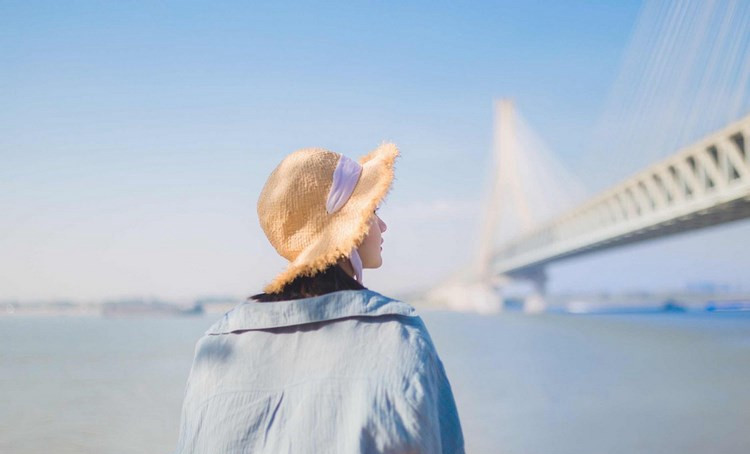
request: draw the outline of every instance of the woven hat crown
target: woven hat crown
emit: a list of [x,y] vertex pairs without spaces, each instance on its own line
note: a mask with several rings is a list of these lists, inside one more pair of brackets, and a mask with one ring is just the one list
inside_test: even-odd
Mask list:
[[260,195],[257,209],[261,226],[269,241],[279,254],[292,262],[304,248],[308,247],[315,238],[321,226],[327,222],[326,198],[332,184],[333,174],[339,159],[340,155],[324,149],[311,148],[298,150],[286,157],[270,175]]

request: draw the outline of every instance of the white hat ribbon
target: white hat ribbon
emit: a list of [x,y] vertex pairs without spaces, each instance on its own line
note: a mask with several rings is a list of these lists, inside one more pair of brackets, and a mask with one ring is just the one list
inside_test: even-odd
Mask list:
[[[328,214],[336,213],[350,198],[362,172],[362,166],[357,162],[342,154],[334,171],[332,184],[327,198],[326,207]],[[355,272],[355,279],[362,285],[362,262],[355,245],[350,255],[350,259]]]

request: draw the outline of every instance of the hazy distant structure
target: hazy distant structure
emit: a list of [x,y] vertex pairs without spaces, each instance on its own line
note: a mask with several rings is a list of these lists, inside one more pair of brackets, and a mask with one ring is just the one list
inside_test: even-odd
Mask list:
[[[545,266],[555,261],[610,248],[750,217],[750,32],[750,2],[649,1],[644,4],[618,76],[599,122],[585,151],[589,159],[623,171],[623,180],[582,201],[582,188],[559,164],[522,120],[510,100],[496,101],[493,152],[495,169],[483,225],[481,244],[475,263],[433,289],[425,297],[456,309],[488,312],[502,309],[500,290],[511,278],[532,281],[534,290],[525,300],[525,310],[532,312],[544,309]],[[601,185],[594,174],[590,186]]]
[[526,309],[531,311],[543,309],[543,296],[546,279],[543,269],[528,270],[521,276],[498,273],[494,264],[497,252],[505,244],[531,232],[539,225],[552,218],[582,199],[585,192],[580,182],[561,165],[519,114],[511,100],[498,100],[494,104],[493,159],[494,172],[484,206],[484,215],[480,235],[480,245],[473,263],[460,270],[431,290],[424,299],[457,310],[469,310],[484,313],[502,310],[501,289],[511,279],[521,278],[532,281],[536,291],[526,299]]

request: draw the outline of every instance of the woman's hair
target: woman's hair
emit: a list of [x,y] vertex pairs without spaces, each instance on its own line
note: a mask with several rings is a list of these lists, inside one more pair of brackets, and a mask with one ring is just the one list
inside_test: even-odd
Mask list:
[[366,288],[348,274],[337,264],[333,264],[324,270],[312,276],[306,276],[302,275],[298,276],[292,281],[286,284],[280,292],[274,293],[260,293],[247,298],[261,302],[268,302],[289,300],[317,296],[341,290],[358,290]]

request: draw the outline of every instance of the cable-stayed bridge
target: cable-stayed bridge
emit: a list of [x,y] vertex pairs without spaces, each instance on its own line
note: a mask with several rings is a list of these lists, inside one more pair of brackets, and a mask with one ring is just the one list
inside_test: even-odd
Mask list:
[[512,280],[532,281],[534,290],[526,299],[526,310],[542,310],[547,279],[546,266],[558,261],[750,217],[750,29],[750,2],[731,0],[706,2],[694,0],[674,1],[646,0],[623,58],[623,62],[597,127],[589,132],[590,142],[583,152],[587,161],[600,163],[591,177],[609,176],[625,169],[631,175],[583,200],[563,197],[571,175],[550,170],[555,159],[520,118],[511,100],[495,102],[493,157],[494,166],[489,197],[484,210],[479,249],[473,263],[428,292],[425,298],[458,309],[497,311],[502,287]]
[[[648,240],[721,224],[750,217],[750,116],[745,117],[677,151],[570,209],[541,223],[534,223],[531,214],[535,209],[519,178],[525,173],[519,167],[521,148],[516,131],[516,119],[512,102],[505,100],[496,103],[495,144],[497,171],[494,190],[488,206],[483,228],[485,237],[476,262],[433,290],[427,298],[434,300],[471,301],[471,309],[494,311],[499,303],[498,287],[512,280],[526,280],[534,283],[534,292],[526,299],[526,310],[533,312],[543,309],[547,266],[557,261]],[[519,225],[515,235],[499,245],[494,245],[499,223],[503,222],[501,211],[512,214]]]
[[544,267],[555,261],[601,250],[750,217],[750,153],[747,148],[750,143],[750,116],[747,116],[637,173],[560,216],[508,242],[492,254],[489,266],[492,273],[533,280],[542,292],[545,278]]

